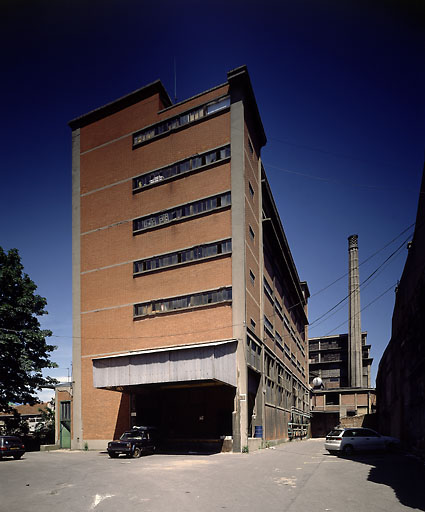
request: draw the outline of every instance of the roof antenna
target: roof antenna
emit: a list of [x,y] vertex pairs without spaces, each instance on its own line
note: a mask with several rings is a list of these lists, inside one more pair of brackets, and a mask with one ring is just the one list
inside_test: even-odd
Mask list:
[[174,102],[177,103],[177,93],[176,70],[176,59],[174,56]]

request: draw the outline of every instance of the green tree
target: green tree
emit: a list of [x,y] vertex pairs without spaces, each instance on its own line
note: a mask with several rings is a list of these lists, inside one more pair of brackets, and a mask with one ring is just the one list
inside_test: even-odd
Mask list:
[[0,410],[6,411],[10,410],[9,403],[23,403],[33,405],[39,401],[34,395],[40,388],[57,384],[55,379],[43,377],[42,370],[58,366],[50,360],[50,354],[56,347],[46,343],[46,338],[52,335],[51,331],[41,329],[38,317],[47,314],[45,307],[47,303],[46,299],[35,293],[37,287],[28,275],[24,273],[20,257],[17,249],[12,249],[6,252],[0,246]]

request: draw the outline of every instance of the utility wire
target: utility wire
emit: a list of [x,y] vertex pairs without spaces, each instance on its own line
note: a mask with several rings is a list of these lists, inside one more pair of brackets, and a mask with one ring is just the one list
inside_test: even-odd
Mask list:
[[[391,285],[391,286],[378,296],[376,297],[359,311],[355,316],[357,316],[366,309],[386,294],[397,286],[398,282],[395,283]],[[347,319],[324,335],[325,336],[327,336],[333,334],[340,327],[344,325],[348,322],[348,319]]]
[[[337,180],[314,175],[288,169],[270,164],[263,162],[265,168],[270,168],[278,170],[286,173],[300,176],[305,177],[319,181],[331,183],[348,187],[353,188],[351,187],[360,188],[373,190],[390,191],[399,191],[401,187],[386,187],[363,184],[355,182],[345,182]],[[407,188],[404,190],[418,190],[412,187],[413,188]],[[425,192],[419,191],[420,196]]]
[[[407,231],[412,228],[415,224],[416,223],[413,223],[405,229],[389,242],[375,252],[360,263],[359,262],[359,267],[366,263],[367,262],[382,251],[383,250],[389,246],[394,242]],[[346,272],[346,273],[335,280],[323,288],[311,295],[311,297],[313,297],[317,295],[326,290],[338,282],[342,279],[348,276],[349,272]]]
[[[375,252],[360,263],[359,266],[363,265],[365,263],[381,252],[383,250],[389,246],[407,231],[413,227],[416,223],[413,223],[405,229],[389,242]],[[347,276],[348,276],[348,272],[347,272],[330,283],[323,288],[311,295],[311,297],[314,297],[326,290]],[[303,303],[299,302],[287,308],[289,311]],[[422,228],[425,224],[425,222],[419,226],[417,226],[417,230]],[[409,239],[414,235],[412,234],[407,238]],[[336,307],[341,303],[339,303],[334,307]],[[328,313],[324,313],[325,316]],[[315,323],[317,319],[312,323]]]
[[[373,277],[392,257],[396,255],[398,251],[405,246],[406,242],[411,238],[409,237],[402,242],[403,243],[385,259],[384,262],[379,265],[359,286],[363,285]],[[327,311],[318,317],[312,322],[310,323],[310,327],[316,323],[325,316],[336,308],[341,304],[347,300],[352,294],[358,290],[358,287],[342,299],[335,305]]]
[[[310,327],[308,328],[315,329],[320,325],[331,318],[333,316],[338,312],[345,307],[343,303],[342,305],[335,310],[326,318],[324,318],[317,323],[312,327],[308,326]],[[363,290],[369,286],[383,271],[386,264],[387,266],[389,262],[387,261],[377,274],[375,274],[374,278],[369,281],[365,286],[362,286],[362,290]]]
[[400,167],[390,162],[378,162],[372,161],[368,159],[364,159],[340,153],[336,153],[331,151],[320,148],[298,143],[290,142],[288,140],[284,140],[274,137],[268,137],[268,139],[276,141],[284,144],[309,150],[346,159],[359,162],[368,163],[375,165],[391,166],[396,168]]

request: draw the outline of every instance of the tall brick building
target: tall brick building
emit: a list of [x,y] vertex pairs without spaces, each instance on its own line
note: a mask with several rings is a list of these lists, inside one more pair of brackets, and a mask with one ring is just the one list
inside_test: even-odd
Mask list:
[[306,331],[308,289],[306,283],[300,282],[259,155],[267,142],[247,70],[243,66],[228,73],[226,83],[173,105],[160,80],[70,122],[73,148],[73,410],[72,446],[79,449],[87,442],[90,448],[105,448],[106,442],[132,425],[157,425],[164,439],[229,440],[236,452],[248,445],[255,432],[265,440],[285,440],[288,436],[288,423],[307,424],[309,407]]

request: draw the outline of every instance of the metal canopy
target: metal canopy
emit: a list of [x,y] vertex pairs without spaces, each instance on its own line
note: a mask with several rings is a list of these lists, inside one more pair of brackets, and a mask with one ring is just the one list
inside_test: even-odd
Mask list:
[[228,340],[220,342],[200,344],[133,352],[93,359],[93,381],[94,387],[99,388],[173,382],[209,380],[216,380],[236,387],[236,340]]

